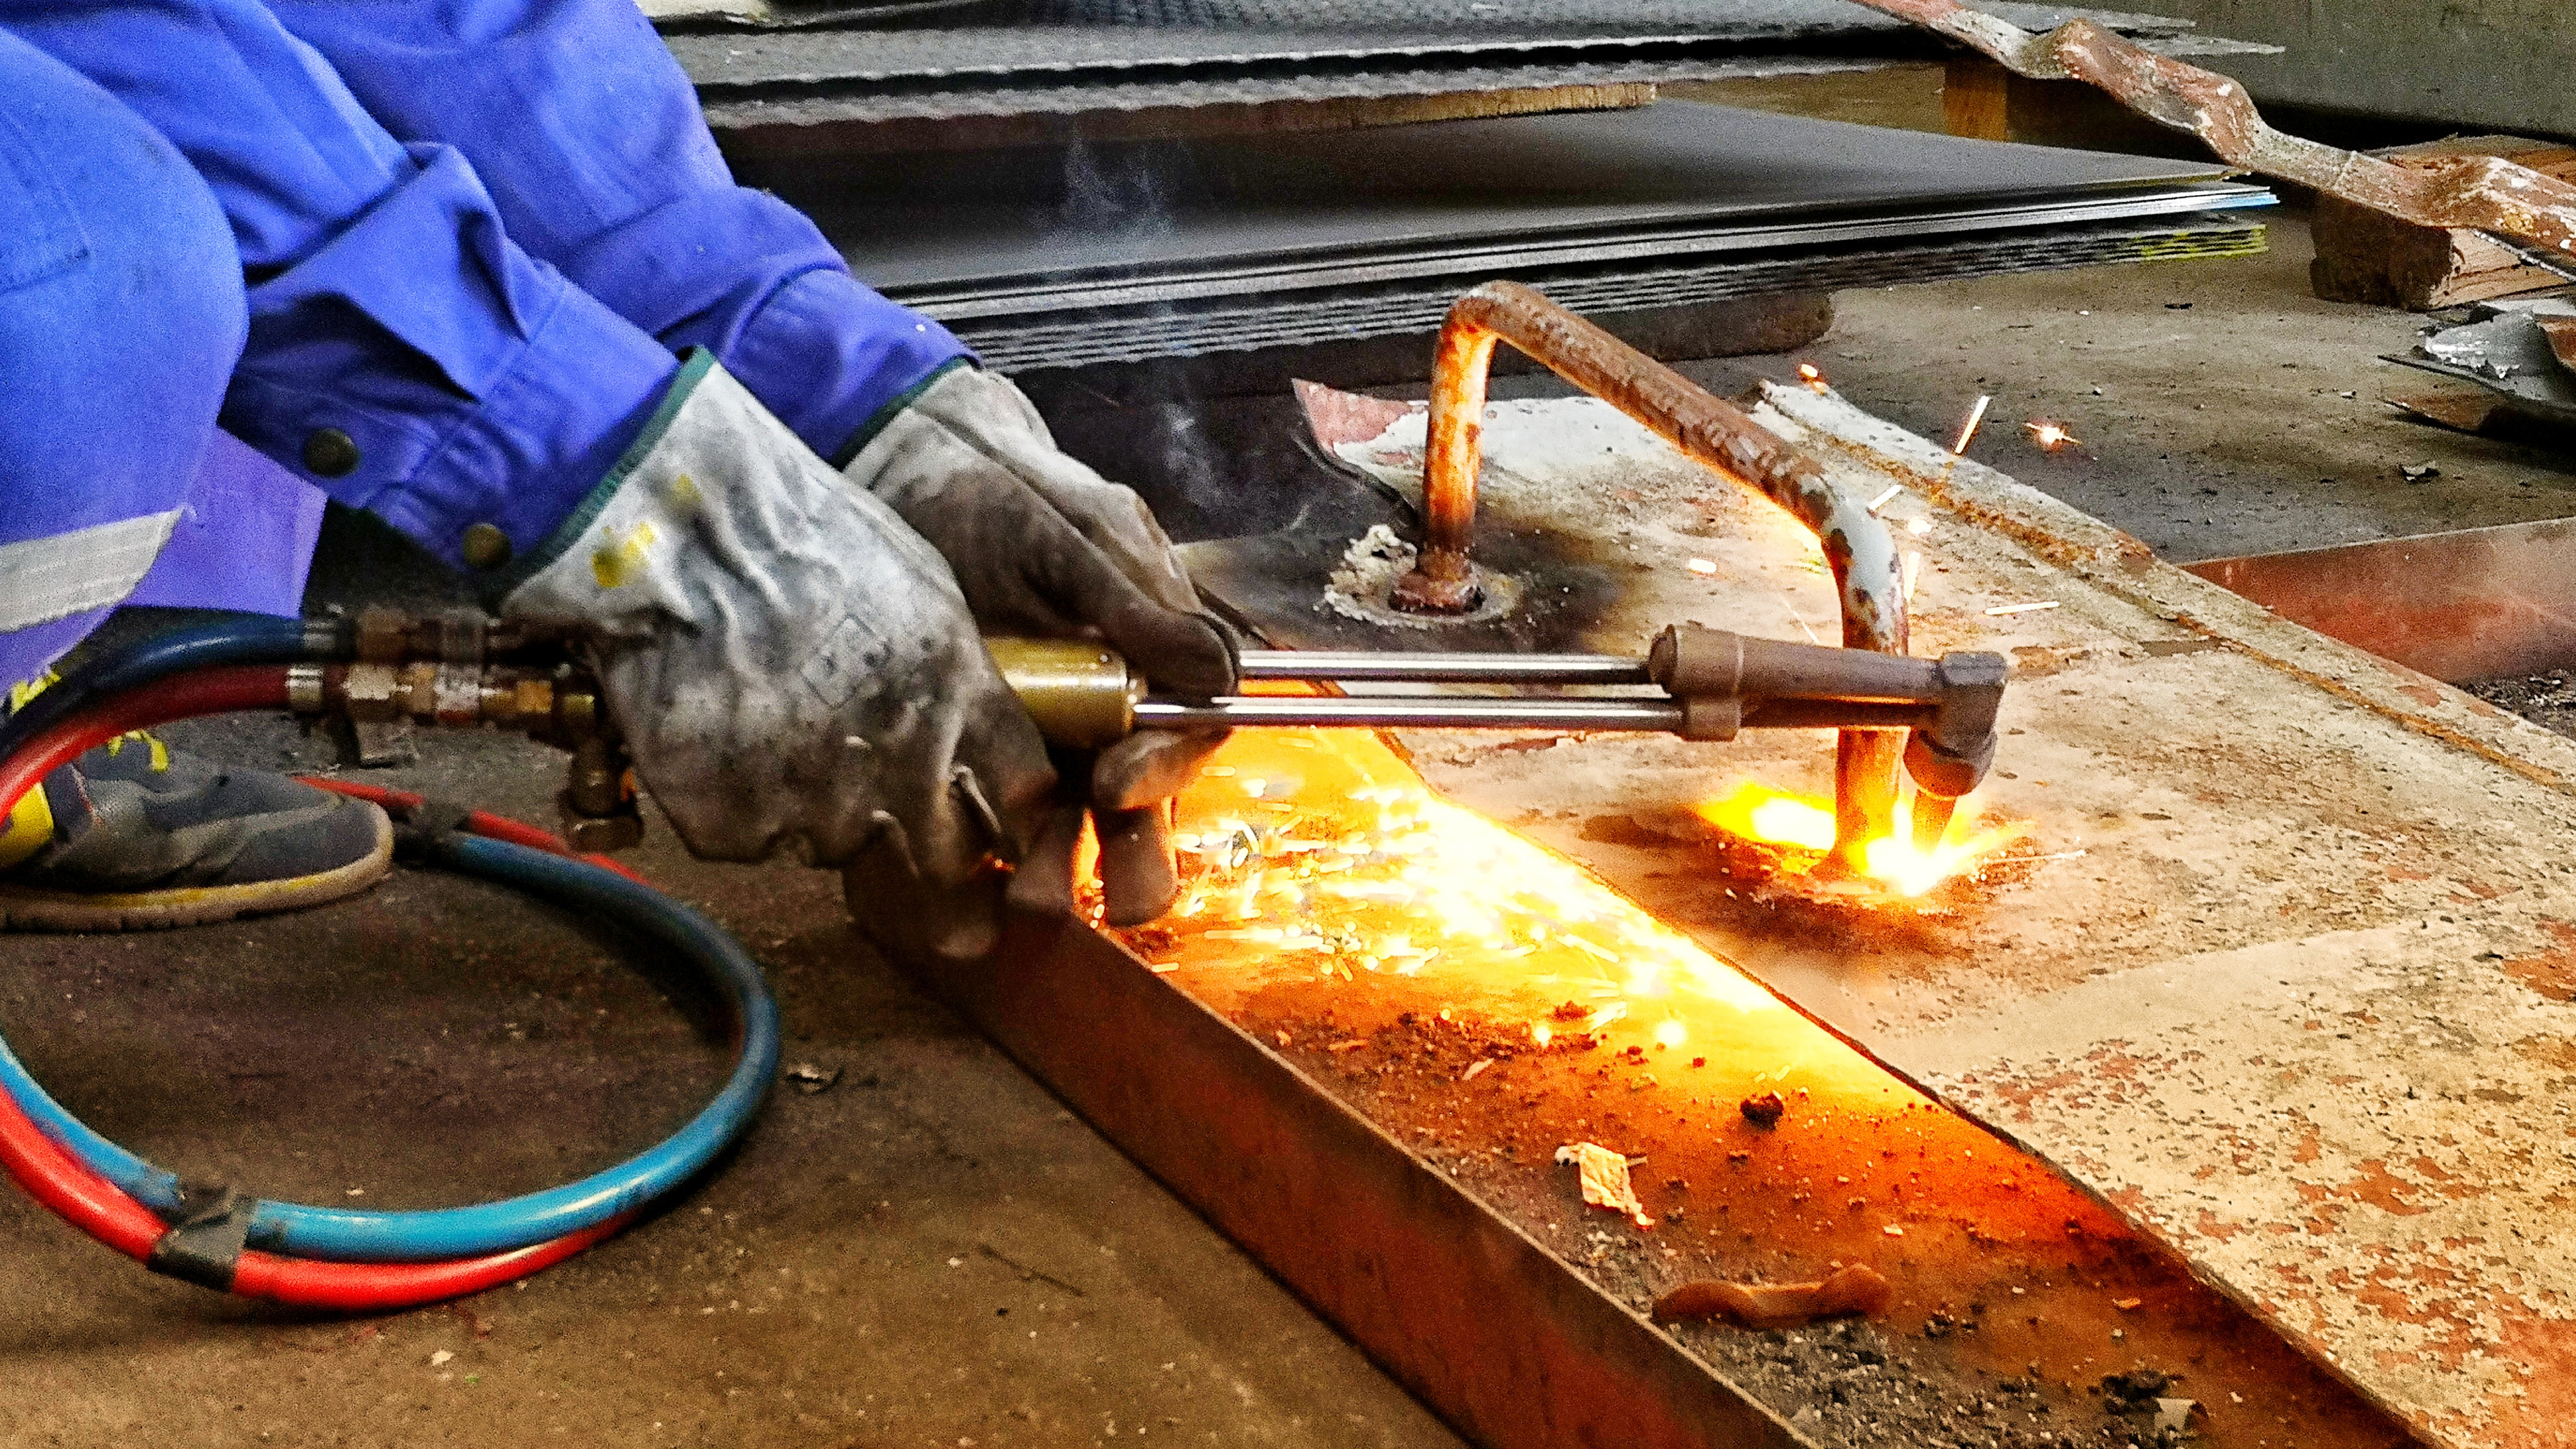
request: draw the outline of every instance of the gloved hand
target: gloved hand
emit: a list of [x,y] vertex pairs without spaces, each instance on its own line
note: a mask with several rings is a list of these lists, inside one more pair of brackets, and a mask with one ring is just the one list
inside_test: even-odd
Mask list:
[[903,919],[912,945],[957,958],[981,954],[997,939],[1004,882],[984,866],[988,853],[1017,860],[1044,827],[1057,780],[1036,727],[997,672],[950,571],[933,549],[879,500],[854,489],[703,352],[685,366],[643,436],[500,602],[504,617],[581,629],[593,640],[601,683],[642,779],[696,854],[753,861],[786,847],[820,866],[862,865],[884,893],[863,903],[868,915]]
[[[1170,542],[1135,492],[1111,483],[1057,449],[1038,411],[1007,378],[961,366],[939,377],[868,442],[844,470],[851,479],[889,504],[945,556],[976,619],[990,633],[1097,636],[1162,690],[1200,698],[1231,692],[1238,662],[1230,634],[1203,611]],[[1164,914],[1178,890],[1169,801],[1226,736],[1142,730],[1091,759],[1058,757],[1067,785],[1010,883],[1010,900],[1023,910],[1064,911],[1073,907],[1072,867],[1086,808],[1094,821],[1108,921],[1135,925]],[[853,893],[873,888],[853,872]]]

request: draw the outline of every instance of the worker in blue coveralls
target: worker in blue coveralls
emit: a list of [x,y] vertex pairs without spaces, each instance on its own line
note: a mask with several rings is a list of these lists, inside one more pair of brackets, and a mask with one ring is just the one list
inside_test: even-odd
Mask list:
[[[18,701],[118,601],[294,612],[325,495],[371,512],[474,581],[499,615],[581,631],[646,786],[696,853],[746,861],[785,851],[843,872],[860,923],[901,951],[967,957],[990,947],[1008,905],[1068,910],[1074,843],[1092,812],[1113,919],[1159,915],[1172,894],[1167,802],[1214,740],[1139,737],[1089,759],[1053,759],[979,642],[981,630],[1103,636],[1167,687],[1212,694],[1231,686],[1234,657],[1142,502],[1058,451],[1028,401],[939,326],[866,290],[802,214],[732,182],[679,69],[630,0],[168,0],[150,4],[0,0],[0,674]],[[345,897],[385,870],[391,835],[380,812],[263,772],[218,767],[142,738],[100,747],[46,779],[0,833],[0,912],[15,926],[96,929],[180,923]]]

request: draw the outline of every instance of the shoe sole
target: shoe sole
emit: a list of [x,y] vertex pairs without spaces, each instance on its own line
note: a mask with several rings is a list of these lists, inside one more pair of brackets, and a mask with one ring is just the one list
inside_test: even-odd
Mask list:
[[163,929],[227,921],[243,916],[311,907],[343,899],[371,887],[391,869],[394,830],[384,811],[370,803],[375,825],[376,845],[367,856],[331,871],[276,881],[119,894],[97,894],[37,890],[0,883],[0,927],[18,931],[84,933]]

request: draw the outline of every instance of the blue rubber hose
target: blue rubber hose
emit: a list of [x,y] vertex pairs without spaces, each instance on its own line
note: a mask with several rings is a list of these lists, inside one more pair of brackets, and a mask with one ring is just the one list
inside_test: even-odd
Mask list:
[[[749,1126],[775,1072],[780,1049],[778,1011],[759,966],[728,933],[695,911],[639,882],[573,857],[466,834],[443,832],[422,837],[421,853],[433,862],[517,888],[622,924],[692,963],[721,991],[737,1037],[735,1067],[715,1098],[669,1139],[627,1162],[565,1186],[472,1207],[388,1213],[259,1200],[249,1224],[249,1246],[296,1257],[355,1263],[426,1263],[506,1252],[548,1242],[609,1220],[681,1185],[707,1165]],[[85,708],[210,666],[293,662],[311,655],[301,622],[262,619],[220,623],[159,638],[105,660],[41,694],[0,729],[0,758],[6,758],[53,723]],[[105,1139],[53,1101],[0,1039],[0,1087],[47,1136],[121,1191],[167,1219],[183,1210],[178,1176]]]
[[0,759],[13,754],[29,738],[97,702],[175,674],[212,666],[302,662],[317,657],[306,621],[265,616],[251,616],[171,631],[86,666],[54,683],[0,723]]
[[[351,1262],[420,1262],[476,1256],[530,1246],[597,1224],[673,1190],[700,1171],[749,1126],[776,1071],[780,1048],[778,1011],[758,965],[727,932],[668,896],[578,860],[471,835],[442,835],[429,839],[424,853],[435,862],[620,922],[696,964],[724,992],[740,1036],[736,1064],[724,1087],[696,1116],[665,1141],[622,1164],[560,1187],[476,1206],[418,1211],[366,1211],[261,1200],[254,1208],[248,1237],[251,1247],[302,1257]],[[0,1042],[0,1086],[52,1137],[90,1168],[157,1212],[174,1213],[181,1203],[178,1177],[98,1135],[52,1100]]]

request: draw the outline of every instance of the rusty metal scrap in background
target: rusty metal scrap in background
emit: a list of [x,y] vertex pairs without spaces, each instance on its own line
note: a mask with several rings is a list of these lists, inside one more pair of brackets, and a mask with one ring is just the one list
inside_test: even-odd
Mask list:
[[2418,225],[2481,231],[2513,246],[2526,262],[2576,278],[2576,186],[2499,158],[2469,156],[2405,165],[2288,135],[2265,124],[2242,85],[2225,76],[2147,50],[2088,19],[2076,18],[2038,35],[1950,0],[1858,0],[1869,7],[1924,26],[2034,80],[2085,80],[2156,123],[2198,137],[2224,160],[2252,172],[2302,185]]
[[2547,520],[2273,554],[2214,559],[2182,566],[2299,624],[2449,683],[2564,669],[2576,663],[2576,521]]

